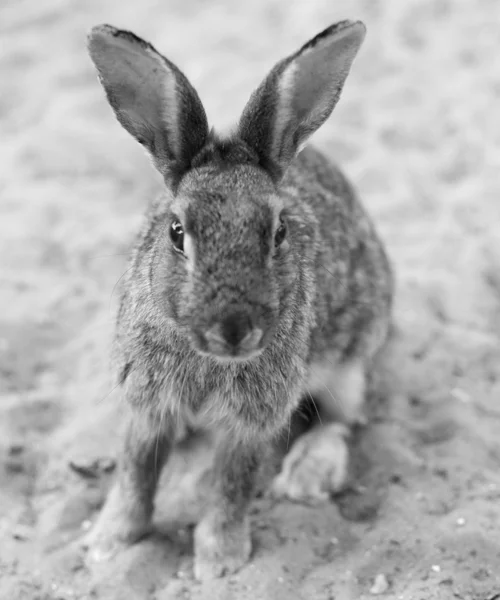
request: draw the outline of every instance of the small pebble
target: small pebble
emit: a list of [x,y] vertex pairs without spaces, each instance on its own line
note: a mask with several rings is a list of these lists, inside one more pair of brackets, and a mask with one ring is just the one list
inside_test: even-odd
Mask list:
[[26,541],[30,539],[32,535],[32,531],[29,527],[22,525],[17,525],[12,532],[12,537],[17,540],[20,541]]
[[278,577],[278,579],[277,579],[279,583],[284,583],[284,578],[282,577]]
[[441,567],[438,565],[432,565],[431,568],[432,571],[436,573],[442,572],[441,571]]
[[88,531],[92,526],[92,521],[88,520],[84,520],[81,524],[81,528],[85,531]]
[[8,460],[5,463],[5,467],[8,472],[17,474],[22,473],[25,471],[25,465],[23,461],[15,458],[14,459]]
[[84,458],[80,459],[69,461],[69,465],[72,470],[81,476],[85,478],[96,478],[98,475],[98,466],[96,460],[90,460]]
[[464,518],[460,517],[461,518],[458,518],[456,522],[459,527],[464,526],[466,522]]
[[98,461],[99,463],[100,469],[105,473],[109,473],[113,472],[116,467],[116,462],[114,459],[108,458],[103,458]]
[[370,594],[375,595],[380,595],[386,593],[389,589],[389,582],[384,574],[378,574],[375,578],[374,582],[370,590]]
[[469,394],[463,390],[459,388],[453,388],[450,393],[457,400],[464,403],[468,403],[471,402],[471,398]]
[[14,443],[9,446],[8,451],[9,456],[18,456],[24,451],[25,447],[22,443]]
[[116,461],[110,458],[102,457],[104,458],[90,459],[83,458],[69,461],[69,465],[72,470],[84,478],[94,479],[99,477],[104,473],[110,473],[116,468]]

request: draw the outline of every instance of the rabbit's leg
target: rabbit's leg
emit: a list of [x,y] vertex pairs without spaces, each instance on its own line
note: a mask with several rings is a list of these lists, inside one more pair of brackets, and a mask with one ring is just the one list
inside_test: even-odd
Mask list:
[[85,546],[89,548],[89,557],[93,560],[97,561],[109,558],[123,545],[132,544],[148,533],[153,511],[154,495],[161,470],[168,456],[171,444],[167,428],[158,429],[151,420],[142,415],[132,414],[125,434],[123,448],[116,481],[94,526],[85,540]]
[[[347,440],[349,433],[349,426],[361,421],[360,417],[365,393],[365,369],[362,362],[357,361],[341,366],[337,366],[330,371],[330,380],[323,370],[321,379],[311,380],[310,392],[317,399],[321,422],[307,433],[297,439],[289,453],[285,456],[281,471],[272,484],[271,493],[276,497],[284,497],[295,501],[313,503],[325,501],[333,494],[341,490],[347,481],[349,454]],[[320,390],[320,381],[324,389]]]
[[195,532],[195,554],[194,573],[197,580],[207,580],[235,572],[247,562],[251,553],[251,542],[249,518],[247,512],[248,506],[254,494],[255,485],[262,459],[262,451],[251,446],[241,444],[235,448],[234,444],[224,443],[218,447],[215,464],[214,496],[207,512],[197,526]]

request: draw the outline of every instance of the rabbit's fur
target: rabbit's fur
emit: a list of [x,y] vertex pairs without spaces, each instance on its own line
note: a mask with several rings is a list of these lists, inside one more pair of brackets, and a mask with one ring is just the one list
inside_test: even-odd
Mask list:
[[[249,101],[234,135],[222,139],[209,130],[201,101],[183,74],[149,44],[129,33],[105,25],[93,28],[88,46],[109,101],[122,125],[146,147],[166,182],[165,193],[151,205],[122,288],[114,356],[123,395],[132,410],[117,482],[93,535],[95,546],[136,539],[148,529],[157,477],[172,445],[185,427],[211,430],[217,445],[213,495],[195,533],[195,575],[201,579],[237,570],[250,556],[250,534],[246,513],[259,467],[275,440],[286,428],[304,393],[313,393],[326,412],[349,423],[358,418],[364,378],[372,357],[385,341],[390,319],[392,280],[388,259],[371,223],[346,178],[322,154],[309,147],[299,152],[308,137],[330,116],[364,34],[364,25],[345,21],[327,29],[294,54],[277,64]],[[236,350],[213,353],[208,332],[213,323],[223,328],[227,314],[235,314],[233,333],[241,326],[250,330]],[[182,253],[174,248],[169,231],[176,220],[184,230]],[[282,222],[286,227],[284,242],[274,245]],[[360,381],[359,390],[351,393],[351,374]],[[328,383],[335,387],[336,394],[324,394]],[[223,343],[217,328],[216,345]],[[251,350],[242,348],[248,338]]]

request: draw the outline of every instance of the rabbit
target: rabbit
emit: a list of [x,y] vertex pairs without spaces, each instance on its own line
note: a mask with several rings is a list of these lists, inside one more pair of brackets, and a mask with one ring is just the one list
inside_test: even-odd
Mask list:
[[304,395],[313,395],[322,413],[322,424],[297,441],[275,484],[275,493],[297,500],[322,499],[343,484],[348,456],[345,439],[355,421],[362,421],[366,378],[375,355],[385,342],[391,320],[393,277],[387,253],[347,178],[322,153],[305,143],[332,113],[366,32],[363,22],[346,20],[328,27],[274,67],[251,96],[234,131],[224,137],[211,130],[199,96],[180,69],[134,33],[99,24],[89,32],[88,49],[109,102],[120,124],[146,149],[165,183],[164,193],[151,204],[122,285],[113,356],[128,421],[116,480],[89,538],[88,549],[97,556],[141,539],[150,529],[157,480],[175,442],[186,428],[211,432],[215,456],[212,492],[194,532],[194,576],[202,581],[238,571],[250,558],[252,550],[248,508],[255,492],[258,476]]

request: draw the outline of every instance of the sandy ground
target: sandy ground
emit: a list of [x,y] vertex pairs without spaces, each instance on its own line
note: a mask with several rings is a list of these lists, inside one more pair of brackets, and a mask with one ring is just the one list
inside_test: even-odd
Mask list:
[[[382,597],[409,600],[489,600],[500,597],[500,195],[500,97],[500,3],[496,0],[303,0],[255,0],[251,2],[184,0],[2,0],[0,7],[0,268],[0,596],[1,600],[144,599],[344,600],[369,598],[375,577],[383,573],[389,584]],[[202,487],[193,485],[209,461],[203,447],[179,454],[165,478],[158,504],[158,533],[108,563],[86,566],[77,544],[104,501],[110,475],[87,479],[70,470],[69,462],[115,457],[120,403],[110,383],[108,353],[116,305],[115,284],[125,269],[127,254],[147,203],[160,183],[143,152],[114,121],[85,51],[85,31],[101,21],[136,30],[181,66],[199,90],[212,122],[224,127],[236,119],[251,90],[274,62],[330,23],[345,17],[365,19],[369,34],[335,114],[313,141],[337,159],[354,181],[386,241],[398,275],[396,311],[398,335],[384,362],[373,398],[373,423],[355,444],[353,466],[356,491],[320,508],[257,500],[253,512],[255,550],[250,564],[235,576],[204,585],[193,582],[189,523],[196,514]]]

